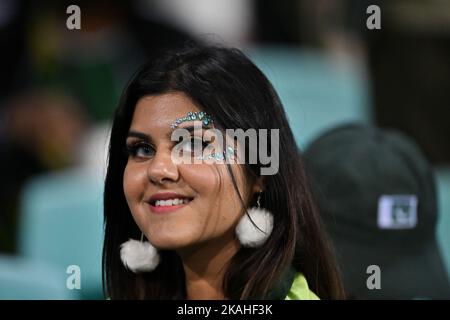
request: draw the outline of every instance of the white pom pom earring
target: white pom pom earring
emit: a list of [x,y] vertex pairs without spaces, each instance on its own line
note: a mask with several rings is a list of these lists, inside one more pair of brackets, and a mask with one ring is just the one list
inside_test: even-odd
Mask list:
[[139,241],[131,239],[123,243],[120,247],[120,255],[122,262],[126,268],[135,273],[150,272],[154,270],[157,266],[159,264],[160,258],[156,248],[147,241],[143,242],[143,233],[141,233],[141,240]]
[[261,208],[260,201],[261,196],[262,192],[260,192],[258,196],[257,203],[257,207],[253,207],[247,210],[249,214],[244,214],[240,220],[236,228],[236,233],[237,237],[241,244],[245,247],[255,248],[259,247],[267,240],[271,233],[273,229],[273,217],[272,213],[266,210]]

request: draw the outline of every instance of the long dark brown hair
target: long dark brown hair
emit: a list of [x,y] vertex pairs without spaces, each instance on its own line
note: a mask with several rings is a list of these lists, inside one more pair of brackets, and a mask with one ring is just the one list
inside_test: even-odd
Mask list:
[[[274,175],[265,176],[264,190],[260,205],[274,214],[274,228],[268,240],[260,248],[254,249],[241,248],[232,259],[227,267],[223,284],[224,295],[231,299],[245,299],[265,296],[277,283],[287,267],[292,266],[307,278],[310,288],[322,299],[334,299],[344,297],[338,271],[309,189],[300,154],[279,98],[269,81],[259,69],[240,50],[220,47],[190,44],[181,48],[168,51],[156,55],[134,75],[124,91],[114,117],[110,140],[108,165],[104,194],[104,212],[105,234],[103,254],[103,281],[105,294],[112,299],[186,299],[185,278],[182,263],[176,251],[160,250],[161,262],[152,273],[134,274],[124,268],[119,258],[119,246],[130,238],[139,238],[141,233],[132,216],[124,196],[123,175],[128,158],[124,151],[124,145],[136,104],[141,97],[172,92],[182,92],[188,96],[203,110],[212,116],[215,127],[231,129],[279,129],[279,171]],[[244,164],[245,176],[258,177],[262,166],[258,159],[258,164]],[[238,192],[233,173],[229,170],[236,191]]]

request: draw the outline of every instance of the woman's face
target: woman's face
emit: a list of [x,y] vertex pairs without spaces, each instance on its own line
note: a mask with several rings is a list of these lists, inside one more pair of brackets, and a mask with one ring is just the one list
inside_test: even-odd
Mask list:
[[[124,173],[123,182],[124,191],[127,202],[134,219],[139,227],[153,245],[160,249],[180,249],[192,247],[213,240],[234,241],[234,228],[243,212],[238,196],[233,188],[232,181],[225,164],[213,163],[189,164],[185,163],[175,164],[171,157],[172,148],[179,142],[171,141],[170,137],[173,130],[170,126],[176,119],[185,117],[188,112],[200,111],[189,97],[181,93],[170,93],[154,96],[147,96],[140,99],[136,105],[126,142],[128,150],[131,150]],[[252,189],[246,181],[241,166],[231,165],[239,190],[246,202]],[[188,121],[180,124],[179,128],[191,127],[194,122]]]

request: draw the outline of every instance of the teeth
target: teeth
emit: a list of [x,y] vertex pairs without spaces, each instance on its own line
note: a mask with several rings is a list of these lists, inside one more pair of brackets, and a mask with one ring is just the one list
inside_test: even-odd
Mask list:
[[176,199],[158,200],[155,202],[155,206],[170,206],[183,204],[187,204],[189,201],[189,199],[188,199],[174,198]]

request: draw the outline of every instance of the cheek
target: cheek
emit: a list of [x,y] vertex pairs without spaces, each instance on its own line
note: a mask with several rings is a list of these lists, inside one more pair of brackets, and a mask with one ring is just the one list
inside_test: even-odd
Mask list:
[[211,198],[218,195],[220,190],[221,178],[222,173],[218,170],[217,170],[216,166],[203,164],[194,164],[192,165],[181,165],[179,168],[180,175],[183,177],[184,182],[200,196],[204,200],[206,195]]
[[[221,230],[227,229],[236,223],[242,212],[242,205],[232,183],[232,179],[225,165],[220,164],[218,165],[189,165],[183,168],[180,167],[180,172],[183,176],[183,178],[197,194],[199,200],[195,208],[205,219],[206,227],[217,228]],[[238,187],[244,200],[246,198],[243,178],[239,168],[234,166],[233,172],[235,176]]]
[[125,197],[129,206],[132,211],[134,205],[135,205],[142,199],[145,185],[144,184],[144,178],[145,174],[144,170],[141,170],[140,166],[136,164],[127,164],[127,165],[124,171],[123,180],[123,186]]
[[124,171],[123,180],[123,184],[124,194],[130,211],[133,219],[140,229],[144,231],[148,229],[149,222],[143,206],[144,194],[148,183],[146,171],[144,165],[140,163],[132,163],[127,165]]

